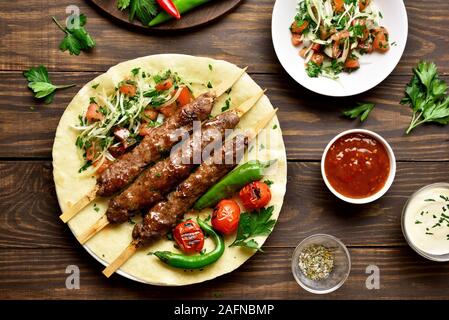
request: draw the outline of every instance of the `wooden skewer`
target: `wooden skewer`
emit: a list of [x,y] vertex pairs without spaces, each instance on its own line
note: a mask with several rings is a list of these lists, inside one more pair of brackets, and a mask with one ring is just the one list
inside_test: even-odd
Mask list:
[[251,98],[242,103],[240,106],[234,109],[232,109],[238,116],[240,118],[249,111],[252,107],[256,105],[256,104],[266,91],[266,89],[262,91],[261,91]]
[[109,223],[109,222],[105,213],[101,218],[97,220],[95,224],[90,227],[78,237],[77,238],[80,243],[83,244],[87,242],[90,239],[96,234],[106,227]]
[[[105,214],[95,223],[84,232],[77,238],[80,243],[84,244],[96,234],[106,227],[109,223]],[[238,108],[232,109],[240,118],[252,108],[259,100],[264,94],[267,90],[263,90],[251,98],[242,103]]]
[[128,246],[120,255],[120,256],[113,261],[110,265],[103,270],[103,274],[108,278],[119,268],[136,252],[138,245],[138,241],[133,240]]
[[79,212],[95,199],[96,195],[97,192],[99,187],[96,185],[95,187],[82,198],[74,204],[67,210],[60,215],[60,219],[65,223],[66,223],[71,219]]
[[244,68],[239,70],[239,72],[235,77],[228,81],[224,81],[217,86],[216,88],[212,89],[215,93],[217,97],[221,96],[222,95],[236,84],[240,79],[246,71],[248,67],[246,67]]
[[[67,210],[60,215],[60,219],[65,223],[69,221],[78,213],[95,199],[99,187],[96,185],[94,189],[93,189],[84,196]],[[217,97],[223,95],[224,93],[235,85],[246,71],[248,67],[239,70],[239,73],[235,77],[228,81],[225,81],[213,89]]]
[[262,120],[258,122],[257,126],[252,130],[248,130],[250,131],[246,134],[249,140],[251,140],[255,139],[260,132],[260,131],[264,129],[273,118],[276,114],[278,110],[278,108],[275,108],[275,109],[271,111],[267,117]]
[[[128,246],[109,266],[104,269],[103,274],[108,278],[126,262],[137,250],[139,244],[139,240],[133,240]],[[250,140],[254,139],[261,130],[265,128],[268,123],[272,120],[276,113],[278,109],[276,108],[266,117],[258,123],[257,127],[248,134],[247,135]]]

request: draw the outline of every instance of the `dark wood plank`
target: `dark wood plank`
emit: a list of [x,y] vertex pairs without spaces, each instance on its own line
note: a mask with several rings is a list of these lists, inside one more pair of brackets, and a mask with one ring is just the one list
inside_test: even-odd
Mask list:
[[[263,87],[268,89],[267,93],[273,104],[280,109],[278,115],[280,119],[289,160],[319,160],[326,145],[335,135],[344,130],[360,127],[376,131],[385,137],[391,144],[399,161],[449,161],[449,132],[447,128],[435,125],[423,126],[408,136],[403,134],[410,120],[411,113],[409,107],[398,105],[409,77],[392,77],[376,88],[356,98],[344,98],[340,99],[321,97],[300,87],[292,80],[282,73],[278,75],[268,75],[252,74],[254,80]],[[6,158],[29,157],[50,158],[54,135],[60,117],[73,96],[86,83],[99,73],[84,73],[60,72],[51,74],[53,81],[60,84],[76,83],[77,87],[58,92],[54,102],[49,105],[39,104],[34,101],[32,94],[26,87],[26,81],[19,72],[0,72],[0,157]],[[341,111],[354,105],[358,101],[368,101],[376,103],[377,106],[364,125],[341,117]]]
[[[394,248],[376,249],[356,248],[350,249],[352,260],[352,271],[344,286],[332,294],[321,296],[309,294],[299,287],[292,276],[290,267],[293,248],[269,248],[263,253],[258,253],[236,271],[205,283],[191,286],[174,288],[166,287],[157,287],[136,283],[116,275],[107,280],[101,273],[102,267],[85,252],[79,249],[0,249],[0,299],[184,299],[362,299],[447,299],[447,288],[449,284],[449,265],[427,261],[407,248]],[[65,270],[68,265],[77,265],[80,270],[80,290],[68,290],[65,286],[66,275]],[[365,284],[367,276],[366,269],[370,265],[377,265],[380,269],[380,290],[367,290]]]
[[158,26],[152,27],[150,29],[137,20],[129,21],[129,10],[119,10],[115,0],[88,0],[93,4],[106,15],[118,22],[123,27],[127,28],[131,27],[140,28],[150,34],[160,31],[166,32],[169,31],[175,31],[188,29],[205,25],[223,16],[237,6],[243,0],[213,1],[205,5],[201,6],[201,8],[181,15],[182,15],[182,19],[178,20],[172,20]]
[[[226,17],[206,27],[182,33],[177,36],[172,34],[153,36],[142,33],[137,33],[117,26],[84,1],[80,0],[67,0],[44,2],[37,0],[18,0],[13,7],[8,1],[0,1],[0,19],[2,30],[0,37],[0,70],[23,70],[39,63],[46,64],[51,70],[92,71],[103,71],[119,62],[141,56],[159,53],[184,53],[201,56],[205,55],[226,60],[241,65],[249,65],[255,71],[262,73],[281,73],[282,69],[274,53],[271,38],[271,16],[274,0],[248,0]],[[409,74],[412,67],[421,59],[435,60],[443,73],[449,73],[449,59],[447,59],[447,50],[449,39],[446,34],[449,24],[447,17],[449,2],[438,0],[421,1],[415,0],[406,0],[410,24],[409,37],[406,52],[394,74]],[[51,21],[50,16],[55,15],[61,18],[65,17],[65,8],[69,5],[77,5],[89,18],[87,28],[98,43],[97,48],[90,54],[83,54],[79,57],[58,51],[58,45],[63,35]]]
[[[349,246],[407,246],[401,233],[400,220],[402,209],[409,195],[424,185],[441,181],[449,168],[449,163],[443,162],[431,163],[399,163],[397,177],[391,190],[380,200],[372,204],[361,206],[348,205],[335,198],[326,188],[322,180],[318,163],[289,163],[287,193],[278,224],[266,243],[266,247],[293,247],[308,235],[316,233],[330,233],[342,239]],[[70,231],[58,218],[60,211],[56,198],[53,185],[51,164],[47,161],[21,161],[16,163],[8,162],[0,162],[0,210],[0,248],[68,248],[79,247]]]

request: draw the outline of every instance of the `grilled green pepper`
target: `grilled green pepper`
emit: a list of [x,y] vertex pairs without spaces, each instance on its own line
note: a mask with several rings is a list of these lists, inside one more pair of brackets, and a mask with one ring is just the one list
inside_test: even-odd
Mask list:
[[264,169],[271,165],[273,162],[262,162],[258,160],[251,160],[235,169],[228,174],[210,189],[195,203],[194,208],[198,210],[209,207],[212,207],[222,199],[230,197],[247,184],[254,181],[260,180],[264,174]]
[[210,236],[214,242],[216,246],[214,250],[208,253],[201,255],[190,255],[178,254],[167,251],[158,251],[154,253],[160,260],[169,265],[173,267],[185,269],[195,269],[202,268],[215,262],[223,255],[225,248],[225,244],[223,238],[213,230],[211,226],[206,223],[198,218],[197,221],[202,230]]
[[[185,13],[199,6],[207,3],[211,1],[209,0],[173,0],[174,5],[175,5],[179,12],[181,14]],[[160,24],[169,20],[173,18],[173,17],[166,12],[165,11],[161,11],[158,15],[149,22],[149,27],[154,26]]]

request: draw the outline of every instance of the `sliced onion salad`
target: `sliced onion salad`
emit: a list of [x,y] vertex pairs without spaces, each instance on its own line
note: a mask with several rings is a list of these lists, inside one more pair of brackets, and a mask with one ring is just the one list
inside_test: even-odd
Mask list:
[[[359,30],[352,26],[353,22],[358,19],[364,19],[366,22],[365,26],[369,31],[372,30],[380,25],[381,14],[374,4],[375,0],[371,0],[364,10],[360,11],[358,2],[350,1],[345,1],[341,13],[334,11],[333,0],[299,0],[296,21],[308,21],[309,25],[301,35],[301,39],[303,43],[303,48],[301,54],[304,58],[307,65],[312,61],[313,52],[312,48],[313,44],[317,44],[321,45],[321,52],[324,54],[325,58],[322,68],[322,75],[337,79],[342,69],[334,67],[336,63],[345,63],[348,58],[352,57],[358,59],[365,52],[360,52],[359,45],[368,41],[368,44],[372,44],[373,39],[370,35],[367,40],[363,40]],[[350,38],[333,39],[332,35],[341,31],[349,32]],[[338,46],[338,57],[333,53]],[[334,61],[333,63],[325,63]]]
[[[145,116],[144,111],[150,108],[158,109],[175,103],[186,84],[176,73],[172,73],[170,70],[153,76],[146,74],[138,69],[134,69],[131,76],[117,85],[116,89],[106,92],[104,89],[94,97],[91,97],[91,103],[97,103],[103,116],[102,120],[89,123],[86,117],[87,105],[85,110],[79,117],[80,123],[76,125],[71,125],[72,129],[78,132],[76,144],[81,151],[80,153],[84,158],[85,162],[84,166],[79,170],[82,175],[94,175],[105,161],[114,161],[115,157],[108,151],[112,147],[125,147],[124,143],[114,138],[114,128],[126,128],[129,132],[129,140],[126,141],[126,147],[133,145],[140,139],[139,134],[141,126],[152,120]],[[130,97],[120,92],[119,87],[124,82],[136,86],[136,96]],[[164,78],[170,78],[173,82],[173,87],[168,90],[159,92],[155,89],[156,83],[165,80]],[[89,162],[86,158],[86,150],[90,148],[93,144],[95,145],[93,158]],[[162,124],[164,117],[160,112],[155,122],[155,126]],[[151,94],[146,96],[146,92]]]

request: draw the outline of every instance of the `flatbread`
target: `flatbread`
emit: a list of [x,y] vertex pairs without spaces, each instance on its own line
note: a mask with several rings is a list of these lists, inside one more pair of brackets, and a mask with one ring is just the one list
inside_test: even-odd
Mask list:
[[[112,91],[116,84],[129,75],[132,69],[139,68],[144,71],[153,74],[170,69],[176,72],[187,82],[191,82],[195,96],[208,90],[203,84],[210,82],[215,87],[225,80],[238,74],[241,69],[228,62],[207,58],[170,54],[143,57],[118,64],[85,85],[71,101],[61,118],[56,133],[53,149],[53,172],[57,196],[61,210],[64,211],[94,187],[96,182],[95,177],[86,177],[77,173],[83,162],[81,151],[75,146],[76,132],[70,127],[78,122],[78,116],[85,111],[89,103],[89,98],[104,90],[105,92]],[[162,239],[149,246],[140,249],[117,272],[131,279],[154,285],[179,286],[197,283],[212,279],[235,270],[253,255],[256,251],[238,247],[226,247],[224,255],[215,263],[201,270],[187,271],[170,267],[163,263],[155,256],[148,253],[160,250],[176,251],[171,240]],[[278,120],[276,116],[266,128],[266,133],[259,136],[249,149],[248,153],[242,163],[250,159],[258,159],[262,160],[277,159],[277,163],[269,171],[266,178],[274,182],[271,186],[272,199],[269,205],[274,205],[273,218],[277,219],[281,209],[286,188],[287,169],[285,148]],[[132,223],[126,223],[116,226],[109,226],[83,245],[97,260],[106,265],[113,261],[131,242]],[[213,116],[219,113],[229,95],[231,97],[231,109],[258,93],[261,89],[246,73],[242,78],[236,83],[229,94],[225,94],[217,100],[212,111]],[[99,198],[84,209],[67,224],[75,235],[79,235],[103,215],[107,207],[107,199]],[[253,128],[273,107],[265,95],[259,101],[255,107],[243,117],[238,127],[243,130]],[[211,240],[207,238],[205,246],[209,252],[214,246]],[[228,246],[235,239],[235,235],[225,238]],[[267,237],[259,237],[255,239],[262,245]],[[211,209],[206,209],[200,214],[205,217],[210,213]],[[98,212],[93,208],[94,204],[99,208]],[[95,89],[91,86],[99,84]],[[133,218],[136,223],[140,220]]]

